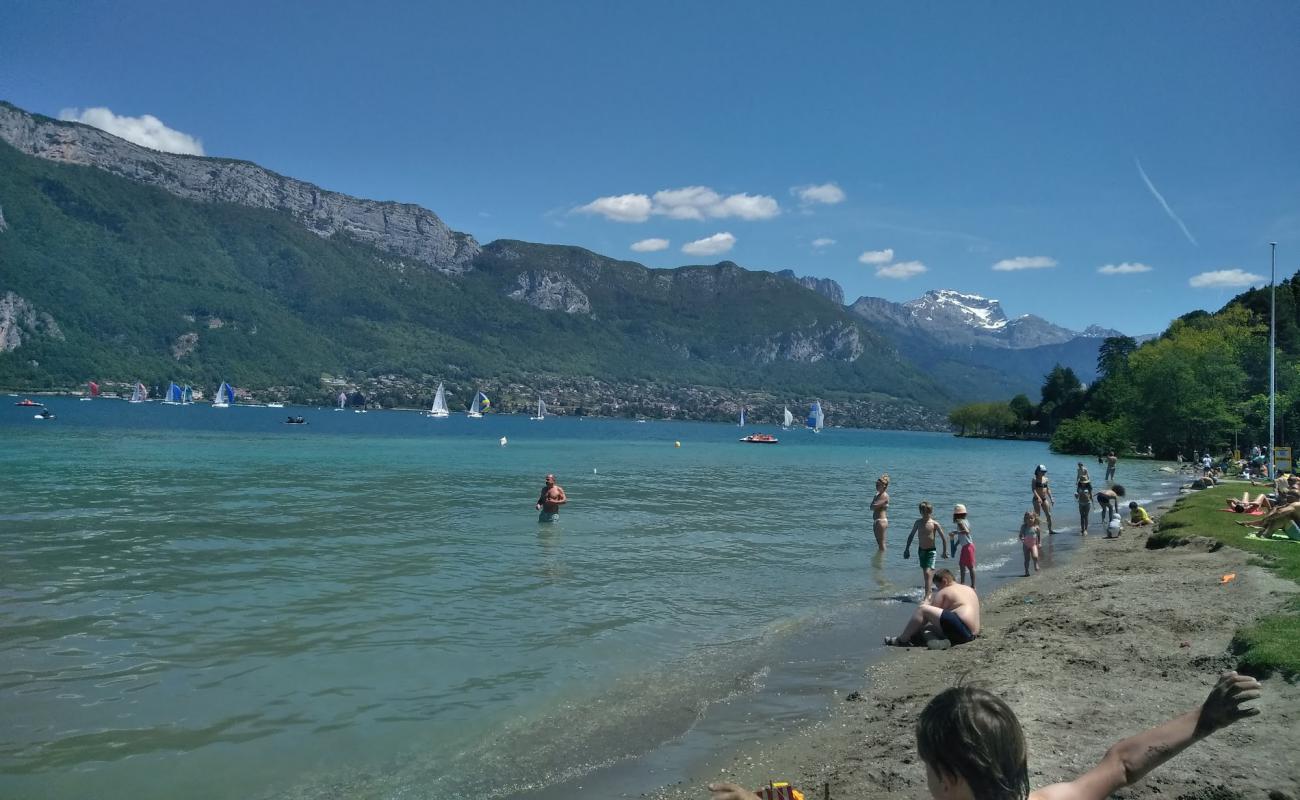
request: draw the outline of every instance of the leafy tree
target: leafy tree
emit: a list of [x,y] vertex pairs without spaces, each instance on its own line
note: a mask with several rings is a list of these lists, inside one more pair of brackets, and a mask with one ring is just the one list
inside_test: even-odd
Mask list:
[[1098,376],[1100,380],[1121,376],[1128,370],[1128,358],[1137,348],[1136,340],[1127,336],[1109,337],[1104,339],[1099,349],[1097,363]]

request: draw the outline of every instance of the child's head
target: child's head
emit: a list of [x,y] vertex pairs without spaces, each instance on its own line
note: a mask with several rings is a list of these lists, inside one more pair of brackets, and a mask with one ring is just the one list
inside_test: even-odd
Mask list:
[[1121,497],[1125,497],[1126,492],[1125,488],[1121,485],[1117,484],[1113,484],[1111,488],[1115,495]]
[[1135,510],[1138,508],[1138,504],[1134,501],[1131,501],[1128,505],[1129,509],[1131,510]]
[[918,754],[927,766],[927,780],[932,796],[938,797],[953,792],[944,789],[944,784],[965,782],[972,796],[984,800],[1026,800],[1030,791],[1024,734],[1015,714],[1005,702],[988,691],[969,687],[954,687],[935,696],[924,709],[917,723],[916,734]]
[[967,515],[967,510],[964,504],[955,504],[953,512],[953,516],[954,520],[959,520],[966,519]]
[[1025,511],[1023,519],[1024,524],[1031,525],[1036,522],[1037,516],[1034,511]]
[[923,501],[919,503],[918,508],[922,516],[930,516],[933,512],[933,507],[931,503],[927,501]]

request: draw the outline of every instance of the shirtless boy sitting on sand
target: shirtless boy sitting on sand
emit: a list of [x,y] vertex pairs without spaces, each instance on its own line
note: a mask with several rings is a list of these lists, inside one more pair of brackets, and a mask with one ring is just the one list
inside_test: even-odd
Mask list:
[[904,559],[910,558],[910,548],[914,537],[918,537],[918,559],[923,576],[922,589],[923,594],[922,603],[929,602],[931,595],[931,584],[935,564],[936,552],[935,539],[936,533],[943,542],[943,558],[948,558],[948,539],[940,524],[932,518],[933,506],[927,501],[922,501],[918,507],[921,517],[914,523],[908,537],[903,554]]
[[981,628],[979,599],[974,589],[957,582],[950,570],[942,569],[934,574],[935,593],[932,602],[923,601],[898,637],[885,637],[885,644],[893,646],[925,645],[925,634],[932,633],[945,637],[951,645],[967,644],[979,635]]
[[[1261,712],[1243,705],[1261,697],[1261,686],[1255,679],[1232,672],[1223,673],[1203,703],[1179,717],[1120,741],[1110,747],[1097,765],[1073,780],[1031,790],[1025,734],[1013,710],[1002,699],[985,690],[966,686],[947,689],[933,698],[920,715],[916,729],[917,753],[925,767],[929,796],[942,800],[965,798],[995,800],[1104,800],[1123,787],[1131,786],[1193,744],[1238,721]],[[756,795],[733,783],[717,783],[708,785],[713,800],[758,800]]]

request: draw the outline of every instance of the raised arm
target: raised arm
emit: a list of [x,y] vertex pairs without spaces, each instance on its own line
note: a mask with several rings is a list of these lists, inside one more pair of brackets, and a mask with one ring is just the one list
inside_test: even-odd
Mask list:
[[1232,672],[1222,674],[1206,700],[1200,707],[1161,725],[1123,740],[1112,746],[1097,766],[1073,781],[1051,785],[1030,793],[1030,800],[1103,800],[1119,789],[1135,783],[1194,743],[1239,720],[1260,713],[1258,708],[1241,708],[1243,704],[1261,697],[1260,685],[1255,679]]

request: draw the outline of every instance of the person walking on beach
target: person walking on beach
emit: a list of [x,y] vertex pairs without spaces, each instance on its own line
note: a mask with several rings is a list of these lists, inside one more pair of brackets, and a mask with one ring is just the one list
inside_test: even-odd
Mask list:
[[1116,484],[1095,494],[1095,498],[1101,508],[1103,524],[1109,525],[1110,520],[1118,515],[1119,499],[1125,496],[1126,490],[1122,485]]
[[960,578],[958,583],[965,584],[969,573],[970,588],[975,589],[975,547],[968,519],[968,513],[965,504],[956,504],[954,508],[953,517],[954,528],[952,550],[957,552]]
[[555,522],[558,518],[560,506],[567,503],[567,496],[563,488],[558,485],[553,474],[547,474],[545,478],[545,484],[535,506],[539,512],[539,522]]
[[1108,483],[1113,481],[1115,475],[1117,463],[1117,457],[1113,449],[1107,454],[1106,465],[1106,469],[1104,481]]
[[1039,571],[1039,547],[1041,543],[1041,533],[1036,514],[1028,510],[1024,515],[1019,534],[1019,538],[1021,543],[1024,556],[1024,578],[1030,575],[1029,566],[1032,559],[1035,574]]
[[900,635],[893,637],[885,637],[884,644],[892,646],[923,646],[926,642],[925,635],[943,636],[952,646],[968,643],[979,635],[981,628],[979,599],[974,589],[958,583],[949,569],[942,569],[934,574],[934,592],[933,601],[927,600],[914,612]]
[[1080,530],[1082,536],[1087,536],[1090,518],[1090,513],[1093,501],[1092,489],[1090,483],[1081,482],[1077,486],[1076,497],[1078,504],[1081,526]]
[[[916,727],[917,754],[925,769],[929,795],[936,800],[975,798],[982,800],[1104,800],[1121,789],[1141,781],[1146,775],[1198,742],[1235,723],[1260,713],[1260,709],[1244,707],[1262,696],[1262,687],[1256,679],[1232,671],[1222,673],[1204,702],[1187,713],[1111,745],[1097,765],[1073,780],[1031,790],[1025,733],[1014,711],[1004,700],[986,690],[970,686],[951,687],[935,696],[920,714]],[[713,800],[758,800],[757,795],[731,782],[708,784]]]
[[1051,511],[1054,501],[1047,476],[1047,469],[1045,465],[1039,464],[1035,470],[1034,477],[1031,482],[1031,489],[1033,497],[1033,505],[1035,513],[1045,518],[1047,522],[1049,535],[1055,535]]
[[903,554],[904,559],[910,558],[910,550],[913,539],[918,537],[918,559],[923,577],[922,589],[923,593],[922,603],[929,602],[931,597],[931,584],[936,557],[935,535],[943,541],[943,558],[948,558],[948,539],[940,524],[932,518],[933,506],[927,501],[922,501],[918,506],[921,517],[914,523],[908,537]]
[[889,523],[887,512],[890,500],[887,489],[890,483],[890,477],[887,473],[881,475],[875,483],[876,493],[870,504],[873,516],[873,532],[878,545],[878,550],[883,552],[885,548],[885,538]]

